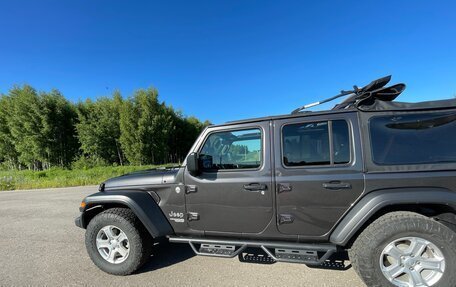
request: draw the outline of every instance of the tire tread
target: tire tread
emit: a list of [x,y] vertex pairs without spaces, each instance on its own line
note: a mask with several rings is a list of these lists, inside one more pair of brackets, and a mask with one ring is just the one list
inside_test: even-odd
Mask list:
[[[128,275],[134,272],[147,262],[152,251],[153,243],[153,239],[144,226],[132,211],[127,208],[110,208],[96,215],[89,223],[86,233],[86,245],[88,253],[92,260],[99,268],[108,273],[116,275]],[[104,221],[126,222],[128,227],[124,232],[128,232],[129,234],[133,234],[133,237],[128,239],[131,245],[130,249],[135,249],[137,257],[129,260],[130,264],[120,264],[114,268],[103,268],[107,262],[97,262],[101,258],[97,258],[98,254],[92,254],[94,251],[91,245],[93,245],[92,238],[96,237],[98,229],[93,227]],[[131,252],[129,256],[133,256]]]
[[[367,286],[380,287],[385,285],[376,278],[376,272],[375,267],[372,263],[371,257],[367,255],[366,249],[372,250],[377,247],[372,245],[380,235],[393,235],[404,231],[415,232],[422,230],[428,230],[433,233],[443,237],[443,240],[449,243],[449,247],[453,246],[453,251],[456,247],[455,240],[455,233],[447,227],[438,222],[418,213],[403,211],[397,211],[385,214],[374,221],[363,230],[356,239],[352,246],[348,251],[352,265],[357,274],[361,277]],[[449,282],[451,282],[449,286],[456,286],[456,276],[450,274]]]

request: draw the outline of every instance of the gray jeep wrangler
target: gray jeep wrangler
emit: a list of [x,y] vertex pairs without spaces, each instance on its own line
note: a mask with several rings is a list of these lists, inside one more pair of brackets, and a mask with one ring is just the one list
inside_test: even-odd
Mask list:
[[[243,262],[292,262],[322,267],[343,268],[346,251],[357,273],[368,286],[456,286],[456,99],[416,103],[406,103],[393,101],[406,87],[402,84],[385,87],[391,77],[383,77],[362,88],[357,87],[324,101],[304,106],[286,115],[243,120],[207,127],[195,142],[182,166],[176,168],[138,172],[107,180],[100,185],[99,192],[86,197],[80,205],[81,214],[76,220],[76,226],[87,229],[85,243],[90,257],[99,268],[111,274],[126,275],[134,272],[149,259],[152,251],[164,240],[177,243],[187,243],[197,255],[231,258],[237,256]],[[346,95],[345,100],[329,111],[307,112],[308,107],[335,99]]]

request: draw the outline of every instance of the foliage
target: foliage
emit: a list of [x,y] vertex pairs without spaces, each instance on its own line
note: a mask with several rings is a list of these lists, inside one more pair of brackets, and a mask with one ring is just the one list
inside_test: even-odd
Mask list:
[[85,170],[97,167],[109,166],[109,165],[106,161],[101,158],[89,157],[81,156],[71,164],[71,168],[74,169],[78,169]]
[[120,113],[120,128],[121,132],[120,143],[127,159],[130,163],[139,165],[146,164],[160,164],[168,162],[178,162],[182,161],[192,144],[204,127],[211,124],[207,121],[203,123],[193,117],[183,117],[181,113],[174,111],[174,109],[158,101],[158,92],[154,89],[148,89],[146,90],[138,90],[132,97],[125,101]]
[[12,176],[10,175],[5,175],[1,176],[0,174],[0,191],[3,190],[11,190],[15,189],[15,182]]
[[0,163],[6,164],[11,170],[25,167],[35,170],[46,169],[56,165],[64,167],[70,164],[78,147],[74,129],[75,110],[73,106],[56,90],[46,93],[37,93],[31,86],[25,85],[21,87],[13,87],[7,96],[0,96]]
[[62,167],[68,167],[73,159],[78,149],[78,143],[75,130],[76,114],[74,106],[66,100],[60,92],[56,90],[52,90],[49,94],[43,93],[42,95],[43,109],[43,128],[42,132],[46,141],[45,146],[45,150],[46,158],[50,164],[56,165]]
[[8,123],[8,112],[10,103],[10,99],[6,97],[1,97],[0,100],[0,161],[2,164],[3,168],[7,168],[12,169],[16,168],[18,164],[18,153],[14,144],[11,133]]
[[17,152],[19,162],[33,169],[40,169],[46,161],[46,139],[44,133],[44,127],[43,123],[44,115],[43,103],[35,90],[31,87],[27,85],[23,87],[15,87],[10,91],[6,111],[6,123],[8,126],[11,138]]
[[136,171],[159,167],[150,165],[151,166],[119,166],[115,167],[111,166],[100,167],[102,166],[86,169],[73,169],[73,170],[58,168],[53,168],[43,171],[21,170],[22,171],[16,170],[0,171],[0,190],[28,189],[62,187],[72,186],[93,185],[97,185],[109,178]]
[[79,141],[81,145],[81,149],[85,155],[92,157],[96,160],[100,160],[112,163],[123,163],[123,154],[120,148],[119,140],[120,138],[119,113],[122,103],[122,99],[119,93],[115,92],[113,99],[105,98],[100,98],[95,102],[88,100],[84,103],[79,103],[77,108],[78,120],[76,127]]
[[157,90],[153,88],[137,90],[132,96],[125,99],[116,91],[112,97],[104,97],[75,104],[70,102],[57,90],[47,92],[38,92],[28,85],[14,87],[5,95],[0,95],[0,169],[15,170],[49,170],[57,167],[87,170],[98,166],[137,165],[161,164],[171,162],[181,162],[198,135],[209,122],[202,122],[193,117],[186,117],[163,102],[159,102]]

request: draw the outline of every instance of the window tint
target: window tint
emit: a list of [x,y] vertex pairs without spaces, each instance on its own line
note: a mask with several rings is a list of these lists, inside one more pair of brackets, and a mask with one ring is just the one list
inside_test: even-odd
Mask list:
[[350,162],[350,145],[348,125],[346,121],[342,120],[332,121],[333,142],[334,158],[334,164],[345,164]]
[[372,153],[374,162],[381,165],[420,164],[456,162],[456,113],[438,113],[416,114],[373,117],[370,121],[370,130]]
[[261,137],[261,133],[260,129],[250,129],[244,130],[212,133],[207,139],[201,151],[200,156],[202,166],[204,170],[243,169],[254,168],[259,168],[261,164],[262,150]]
[[[319,122],[294,124],[284,126],[282,132],[283,160],[285,166],[303,166],[318,165],[342,164],[350,162],[350,149],[348,127],[347,122],[343,120]],[[329,127],[332,123],[333,137],[333,155],[330,154]]]

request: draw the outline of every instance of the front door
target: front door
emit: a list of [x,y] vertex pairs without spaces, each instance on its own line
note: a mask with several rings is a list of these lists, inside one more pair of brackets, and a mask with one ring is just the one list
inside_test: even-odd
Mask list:
[[308,117],[274,121],[275,170],[277,189],[277,221],[279,232],[286,234],[300,235],[301,239],[324,238],[347,210],[363,192],[364,184],[364,177],[362,171],[361,150],[354,148],[360,146],[358,124],[356,114],[344,113],[332,115]]
[[260,233],[273,218],[273,195],[274,189],[272,185],[270,148],[270,130],[269,121],[257,123],[237,125],[233,126],[208,128],[203,136],[204,140],[193,152],[198,152],[202,170],[199,175],[194,176],[185,170],[186,201],[188,224],[191,229],[204,231],[208,234],[221,232],[230,233]]

